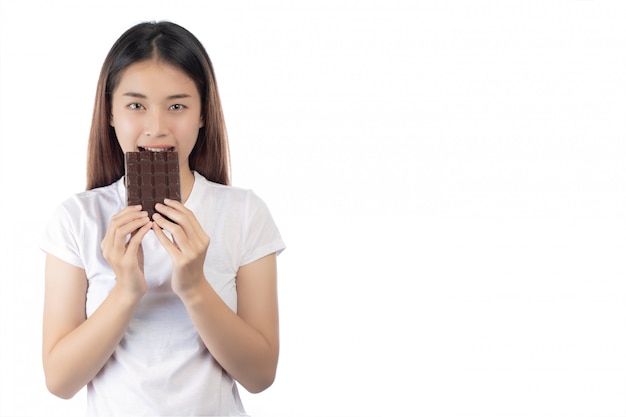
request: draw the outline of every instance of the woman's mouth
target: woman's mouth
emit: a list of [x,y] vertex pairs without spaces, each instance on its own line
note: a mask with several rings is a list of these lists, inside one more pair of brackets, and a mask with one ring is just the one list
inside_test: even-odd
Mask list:
[[170,146],[162,147],[144,147],[138,146],[138,149],[141,153],[142,151],[157,152],[166,152],[170,151],[170,152],[175,150],[175,148]]

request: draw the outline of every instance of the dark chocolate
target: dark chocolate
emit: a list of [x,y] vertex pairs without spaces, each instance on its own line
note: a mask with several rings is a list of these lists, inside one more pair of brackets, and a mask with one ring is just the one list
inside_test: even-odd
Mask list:
[[164,198],[181,201],[180,178],[178,152],[172,151],[153,152],[147,151],[140,152],[126,152],[125,157],[125,179],[127,202],[128,206],[141,204],[143,210],[147,211],[151,219],[155,211],[155,203],[163,203]]

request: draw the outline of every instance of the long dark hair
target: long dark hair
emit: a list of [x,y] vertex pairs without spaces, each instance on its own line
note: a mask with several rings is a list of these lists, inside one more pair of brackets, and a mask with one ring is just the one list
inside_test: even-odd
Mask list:
[[141,23],[128,29],[114,44],[103,63],[97,87],[92,123],[88,146],[87,171],[87,189],[109,185],[124,176],[124,156],[114,131],[110,124],[112,95],[119,82],[122,71],[132,64],[152,59],[160,60],[176,67],[185,72],[195,83],[201,97],[204,126],[200,129],[196,143],[189,157],[190,169],[195,170],[210,181],[226,185],[230,185],[230,162],[227,135],[222,108],[212,64],[206,51],[200,42],[191,32],[174,23],[162,21]]

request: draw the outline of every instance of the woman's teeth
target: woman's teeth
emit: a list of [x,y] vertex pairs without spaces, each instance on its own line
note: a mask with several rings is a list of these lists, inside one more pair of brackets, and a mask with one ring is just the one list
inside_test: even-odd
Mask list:
[[138,147],[140,152],[141,151],[160,152],[172,151],[175,149],[172,147],[162,147],[158,148],[144,147]]

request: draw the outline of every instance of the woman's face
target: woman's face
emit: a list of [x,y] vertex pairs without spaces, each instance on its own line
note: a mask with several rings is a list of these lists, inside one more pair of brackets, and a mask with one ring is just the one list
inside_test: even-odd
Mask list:
[[112,104],[111,125],[114,129],[120,146],[124,152],[146,150],[151,151],[176,150],[179,154],[180,170],[189,170],[188,158],[196,142],[199,130],[204,124],[201,112],[201,98],[194,81],[184,72],[172,65],[154,60],[150,60],[132,64],[122,72],[119,83],[113,93]]

